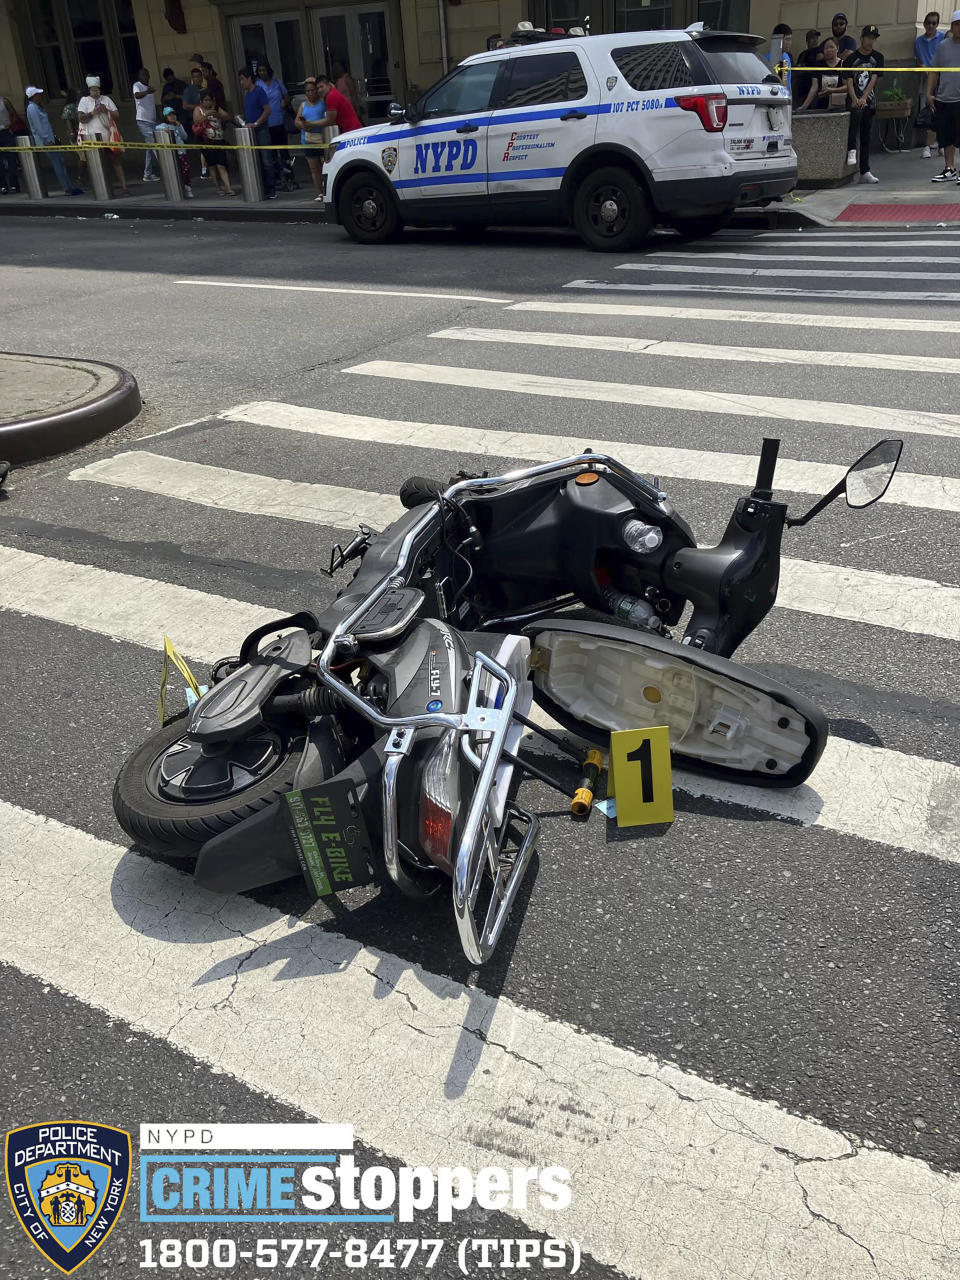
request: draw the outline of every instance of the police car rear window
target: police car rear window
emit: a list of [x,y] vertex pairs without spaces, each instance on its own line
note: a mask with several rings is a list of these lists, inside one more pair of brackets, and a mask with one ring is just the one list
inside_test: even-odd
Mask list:
[[679,43],[658,42],[651,44],[614,49],[610,55],[630,87],[639,92],[693,86],[694,80]]
[[497,104],[502,107],[512,107],[578,100],[586,95],[588,86],[576,53],[569,51],[515,58],[511,59],[504,99]]
[[732,83],[760,83],[771,76],[771,67],[757,54],[755,45],[729,39],[697,40],[697,49],[708,64],[714,82],[719,84]]

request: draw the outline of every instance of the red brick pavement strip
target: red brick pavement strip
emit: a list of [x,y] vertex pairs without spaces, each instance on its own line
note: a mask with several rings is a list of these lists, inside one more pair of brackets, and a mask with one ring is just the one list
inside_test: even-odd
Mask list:
[[960,201],[950,203],[926,204],[907,204],[896,203],[878,204],[854,203],[849,205],[837,215],[835,221],[863,223],[882,222],[914,223],[923,222],[960,221]]

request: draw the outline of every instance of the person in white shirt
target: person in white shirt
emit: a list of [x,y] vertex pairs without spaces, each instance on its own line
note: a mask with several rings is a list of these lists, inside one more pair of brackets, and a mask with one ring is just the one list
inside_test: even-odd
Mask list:
[[[155,90],[149,85],[149,71],[141,66],[138,71],[138,78],[131,88],[136,102],[136,121],[138,130],[144,142],[154,143],[157,125],[156,102]],[[143,179],[146,182],[160,181],[159,175],[155,173],[156,155],[155,150],[146,150]]]
[[[118,114],[118,108],[110,97],[102,94],[100,78],[95,76],[86,76],[87,95],[81,98],[77,105],[80,138],[85,141],[106,141],[110,139],[112,126],[115,122]],[[124,195],[129,195],[120,157],[120,150],[115,156],[111,150],[106,151]]]

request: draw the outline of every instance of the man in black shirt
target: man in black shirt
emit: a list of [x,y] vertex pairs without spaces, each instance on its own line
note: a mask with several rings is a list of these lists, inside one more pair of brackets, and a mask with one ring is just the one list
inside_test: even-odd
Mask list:
[[874,48],[874,41],[880,37],[877,26],[869,25],[863,28],[859,47],[844,63],[850,109],[847,164],[857,163],[856,145],[859,133],[859,163],[861,183],[875,184],[878,180],[871,172],[869,152],[871,128],[876,112],[876,100],[875,87],[881,75],[885,60],[882,54]]
[[800,72],[799,67],[814,67],[823,61],[820,49],[820,32],[812,28],[806,32],[806,48],[795,60],[793,76],[793,103],[795,107],[803,102],[808,93],[811,81],[811,76],[809,72]]

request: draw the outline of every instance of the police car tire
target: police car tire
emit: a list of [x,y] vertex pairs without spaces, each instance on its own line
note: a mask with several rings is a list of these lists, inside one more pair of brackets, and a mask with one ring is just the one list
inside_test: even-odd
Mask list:
[[670,220],[669,225],[681,235],[686,238],[693,239],[705,238],[724,228],[730,221],[733,215],[732,209],[719,214],[702,216],[695,215],[684,217],[676,217]]
[[[642,184],[626,169],[614,166],[594,170],[581,180],[573,198],[573,223],[576,231],[588,247],[597,251],[619,252],[632,247],[649,234],[653,226],[654,218],[648,194]],[[606,227],[598,218],[597,200],[602,198],[605,188],[612,198],[622,200],[625,206],[623,217]]]
[[[394,195],[378,177],[362,170],[352,175],[344,183],[337,197],[337,217],[352,239],[362,244],[379,244],[388,242],[396,236],[403,226]],[[354,208],[355,202],[365,188],[374,198],[378,197],[382,202],[382,221],[378,226],[366,227],[356,219]]]
[[121,827],[138,844],[154,852],[179,856],[196,856],[202,844],[256,812],[274,803],[291,790],[302,753],[303,739],[287,740],[285,753],[276,766],[264,779],[231,797],[205,804],[178,803],[155,796],[146,785],[147,771],[162,752],[183,736],[187,714],[184,710],[143,742],[124,764],[116,780],[113,795],[114,812]]

